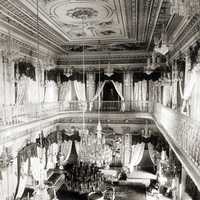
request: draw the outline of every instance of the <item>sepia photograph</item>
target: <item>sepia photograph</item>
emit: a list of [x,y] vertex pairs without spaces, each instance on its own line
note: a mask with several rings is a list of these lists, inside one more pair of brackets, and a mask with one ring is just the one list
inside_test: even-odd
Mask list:
[[0,200],[200,200],[200,0],[0,0]]

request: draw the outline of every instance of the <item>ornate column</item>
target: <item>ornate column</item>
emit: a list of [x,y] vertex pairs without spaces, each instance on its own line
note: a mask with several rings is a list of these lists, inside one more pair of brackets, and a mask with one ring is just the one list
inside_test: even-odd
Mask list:
[[95,73],[93,72],[89,72],[87,73],[86,82],[86,88],[87,100],[89,101],[94,97],[95,93]]
[[128,112],[131,108],[132,103],[131,103],[133,100],[133,72],[129,71],[125,71],[123,77],[123,87],[124,93],[123,93],[125,100],[126,109]]

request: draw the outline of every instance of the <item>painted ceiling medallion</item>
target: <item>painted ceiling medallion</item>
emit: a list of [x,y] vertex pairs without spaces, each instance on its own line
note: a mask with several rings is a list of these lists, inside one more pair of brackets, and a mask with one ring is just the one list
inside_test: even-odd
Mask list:
[[[46,11],[49,16],[56,22],[71,41],[79,41],[83,39],[90,40],[96,40],[111,39],[109,38],[116,39],[127,39],[126,18],[124,0],[79,0],[55,0],[49,1],[46,5]],[[84,19],[84,31],[83,28],[83,17]]]
[[72,18],[81,19],[85,19],[85,20],[89,19],[93,17],[97,17],[98,15],[98,11],[92,8],[76,7],[78,8],[74,8],[67,11],[66,15],[72,17]]

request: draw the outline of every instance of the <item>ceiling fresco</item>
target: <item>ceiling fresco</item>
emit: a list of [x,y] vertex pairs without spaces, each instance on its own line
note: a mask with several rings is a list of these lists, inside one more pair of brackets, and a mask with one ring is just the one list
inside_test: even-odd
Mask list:
[[123,0],[51,0],[46,2],[45,6],[45,10],[48,14],[50,18],[56,21],[71,41],[75,41],[80,40],[84,38],[84,40],[91,40],[117,39],[122,39],[127,38],[126,21],[125,8]]

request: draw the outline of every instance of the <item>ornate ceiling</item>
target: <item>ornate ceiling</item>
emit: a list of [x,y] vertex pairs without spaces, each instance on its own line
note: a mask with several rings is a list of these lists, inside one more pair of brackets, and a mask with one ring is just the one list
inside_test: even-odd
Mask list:
[[123,0],[81,0],[53,0],[46,3],[45,10],[50,17],[58,23],[68,37],[70,41],[91,40],[96,39],[94,40],[115,39],[122,39],[127,38],[127,30],[126,23],[125,6]]
[[[101,55],[102,59],[107,60],[113,60],[117,59],[115,63],[120,59],[122,63],[142,63],[138,60],[142,59],[142,61],[148,57],[153,45],[153,39],[154,35],[160,36],[163,24],[166,25],[170,18],[170,0],[39,0],[39,23],[40,33],[39,37],[42,44],[52,50],[54,50],[60,55],[68,53],[69,56],[76,57],[76,60],[82,60],[83,43],[86,55],[92,55],[92,59],[97,60],[97,56]],[[13,32],[17,33],[29,39],[33,42],[36,42],[37,36],[37,17],[36,0],[0,0],[0,23],[6,26],[11,26]],[[91,56],[88,56],[91,62]]]

